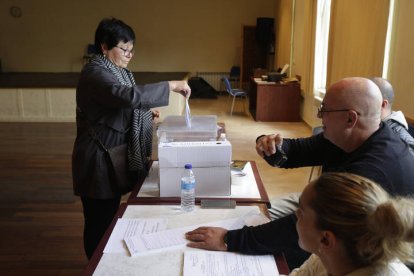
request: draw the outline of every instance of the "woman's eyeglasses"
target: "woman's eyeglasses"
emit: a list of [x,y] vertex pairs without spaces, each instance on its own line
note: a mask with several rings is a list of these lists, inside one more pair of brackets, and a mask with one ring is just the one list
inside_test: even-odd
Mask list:
[[114,46],[117,48],[121,49],[123,51],[124,55],[125,56],[134,55],[135,51],[136,50],[131,49],[133,50],[130,50],[124,49],[118,46]]

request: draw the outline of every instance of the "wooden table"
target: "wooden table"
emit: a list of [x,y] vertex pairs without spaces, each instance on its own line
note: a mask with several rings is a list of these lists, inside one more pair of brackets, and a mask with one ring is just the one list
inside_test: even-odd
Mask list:
[[[197,203],[204,199],[231,199],[235,200],[237,204],[242,203],[264,203],[269,209],[271,206],[270,201],[262,181],[255,162],[253,161],[249,161],[250,168],[246,166],[245,170],[250,170],[247,172],[252,174],[243,177],[248,177],[253,181],[239,182],[244,179],[240,176],[232,176],[232,193],[230,196],[212,197],[197,197],[196,200]],[[180,203],[180,197],[159,197],[159,178],[157,183],[149,183],[144,180],[137,184],[132,191],[127,201],[129,203],[146,204],[154,202],[159,203],[165,203],[176,204]],[[156,175],[159,172],[155,171]]]
[[[206,223],[213,218],[215,220],[238,217],[244,212],[251,212],[254,207],[264,214],[268,216],[267,207],[263,204],[246,204],[242,207],[239,206],[235,209],[217,210],[201,209],[197,206],[194,212],[188,213],[183,213],[177,211],[178,205],[161,205],[154,203],[154,205],[139,205],[122,203],[116,215],[99,244],[85,270],[83,275],[115,275],[119,276],[132,274],[139,275],[181,275],[183,262],[183,252],[187,250],[193,250],[186,247],[172,248],[142,256],[134,257],[133,258],[125,254],[107,253],[103,253],[105,247],[112,233],[118,218],[144,218],[159,217],[168,218],[169,224],[182,227],[202,223]],[[283,254],[279,254],[275,256],[276,264],[280,273],[284,274],[288,274],[289,270]],[[247,206],[251,207],[243,208]]]
[[251,88],[249,91],[249,109],[253,117],[257,121],[263,121],[267,122],[274,121],[292,122],[301,120],[300,113],[300,104],[301,100],[300,87],[299,83],[282,84],[263,81],[256,79],[251,79]]

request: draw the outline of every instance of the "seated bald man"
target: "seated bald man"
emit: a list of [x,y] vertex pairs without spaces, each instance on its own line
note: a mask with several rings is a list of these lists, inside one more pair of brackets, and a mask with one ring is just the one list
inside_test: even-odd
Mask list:
[[[318,112],[318,117],[322,119],[323,132],[317,135],[306,138],[290,139],[283,139],[280,135],[276,134],[259,137],[256,146],[256,150],[270,165],[282,168],[294,168],[308,166],[322,166],[322,172],[347,172],[361,175],[378,183],[389,193],[394,196],[399,195],[405,196],[414,194],[414,157],[409,152],[408,145],[401,140],[387,125],[381,122],[381,111],[382,97],[378,87],[371,80],[355,77],[342,79],[330,86]],[[298,247],[298,236],[296,230],[296,216],[292,214],[263,225],[230,231],[222,228],[208,227],[203,227],[187,233],[186,237],[191,241],[187,246],[204,249],[240,252],[247,254],[275,254],[283,252],[291,269],[300,266],[310,255]]]
[[376,77],[371,79],[379,88],[383,98],[382,104],[381,117],[384,122],[389,125],[392,130],[404,141],[409,145],[412,154],[414,154],[414,139],[408,131],[408,124],[402,111],[393,111],[392,108],[395,94],[393,88],[391,84],[387,79]]

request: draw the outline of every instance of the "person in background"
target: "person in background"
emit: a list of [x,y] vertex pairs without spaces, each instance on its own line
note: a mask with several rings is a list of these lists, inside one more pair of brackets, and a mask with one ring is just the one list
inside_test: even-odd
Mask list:
[[119,19],[113,18],[105,18],[99,24],[95,33],[95,47],[97,52],[84,67],[81,73],[76,92],[76,104],[77,134],[72,155],[72,170],[74,194],[81,197],[84,217],[84,246],[87,257],[90,259],[104,233],[111,222],[119,206],[122,194],[129,191],[119,191],[109,174],[109,168],[106,161],[104,152],[92,137],[91,130],[107,149],[128,143],[132,140],[131,127],[136,125],[143,133],[137,142],[141,149],[147,148],[152,139],[152,119],[160,114],[156,111],[152,112],[150,108],[168,105],[170,91],[179,93],[187,97],[191,95],[191,90],[186,81],[168,81],[145,85],[137,85],[131,72],[126,68],[134,54],[135,34],[132,28]]
[[357,175],[345,173],[325,173],[313,182],[306,186],[300,197],[299,206],[296,212],[297,218],[296,226],[299,236],[299,246],[303,249],[312,253],[311,257],[299,268],[292,271],[290,275],[339,275],[414,275],[401,261],[413,261],[412,251],[414,239],[414,199],[401,197],[391,198],[380,186],[366,178]]
[[[409,153],[408,145],[392,132],[388,125],[381,122],[381,109],[382,97],[378,87],[371,81],[365,78],[352,77],[340,80],[329,87],[321,106],[318,111],[318,117],[322,119],[323,129],[322,133],[306,138],[284,139],[279,135],[274,134],[258,137],[256,147],[257,152],[272,166],[283,168],[294,168],[308,166],[322,166],[322,172],[346,172],[356,174],[367,178],[379,184],[392,196],[401,196],[414,195],[414,156]],[[296,217],[293,212],[297,207],[298,197],[288,210],[280,210],[272,203],[272,211],[286,214],[275,218],[271,222],[255,227],[245,227],[241,229],[229,231],[221,228],[219,230],[206,227],[190,232],[187,238],[194,242],[190,246],[214,250],[225,250],[250,254],[275,254],[283,252],[291,269],[298,267],[309,257],[308,253],[297,246],[298,235],[295,227]]]
[[371,79],[379,88],[383,98],[382,104],[381,117],[383,122],[387,123],[394,132],[404,141],[410,146],[410,150],[414,155],[414,139],[408,131],[408,124],[402,111],[393,111],[392,107],[394,99],[394,91],[392,86],[390,82],[383,78],[376,77]]

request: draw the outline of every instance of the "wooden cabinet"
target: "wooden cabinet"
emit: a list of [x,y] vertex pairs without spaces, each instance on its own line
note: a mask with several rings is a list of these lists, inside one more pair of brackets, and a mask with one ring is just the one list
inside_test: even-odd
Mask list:
[[285,84],[278,84],[259,81],[259,82],[251,78],[251,85],[249,93],[249,109],[253,117],[257,121],[263,121],[267,122],[274,121],[281,121],[288,122],[301,121],[300,114],[300,104],[301,100],[300,87],[299,83]]
[[249,84],[249,80],[253,75],[253,69],[260,68],[267,69],[267,57],[266,46],[259,43],[256,38],[256,26],[242,26],[242,45],[241,62],[241,66],[240,87],[246,89]]

